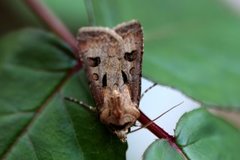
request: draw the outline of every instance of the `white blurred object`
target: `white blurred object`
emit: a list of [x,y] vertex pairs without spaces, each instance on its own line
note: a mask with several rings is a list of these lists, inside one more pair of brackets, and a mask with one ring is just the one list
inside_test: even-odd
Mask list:
[[[184,103],[167,113],[159,119],[154,122],[170,134],[173,135],[176,124],[181,116],[186,112],[190,111],[200,106],[199,104],[184,95],[179,91],[175,89],[169,87],[161,86],[157,85],[144,95],[144,96],[140,103],[140,109],[151,119],[155,118],[167,110],[175,105],[181,102],[185,102]],[[138,131],[128,135],[127,140],[128,138],[128,149],[126,154],[127,160],[141,160],[143,154],[146,149],[157,137],[150,132],[150,131],[146,129],[142,129]],[[142,92],[144,92],[147,88],[153,84],[153,83],[145,79],[142,79]],[[132,128],[133,131],[136,128]]]
[[239,11],[240,7],[240,0],[224,0],[222,1],[231,7],[236,11],[239,13],[240,13]]

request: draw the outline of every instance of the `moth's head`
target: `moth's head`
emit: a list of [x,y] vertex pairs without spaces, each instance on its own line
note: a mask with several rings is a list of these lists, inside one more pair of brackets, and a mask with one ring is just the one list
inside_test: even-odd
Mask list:
[[122,117],[121,117],[120,121],[111,121],[106,124],[111,131],[118,136],[119,139],[124,142],[126,141],[126,138],[127,134],[130,130],[130,129],[134,123],[135,123],[137,119],[133,115],[127,114],[129,115],[126,115]]
[[122,87],[121,90],[105,90],[104,95],[104,104],[100,112],[100,120],[109,127],[111,131],[117,135],[122,141],[125,141],[126,137],[126,135],[130,129],[131,126],[135,123],[137,119],[140,115],[137,104],[133,103],[131,99],[129,90],[127,86],[126,87]]

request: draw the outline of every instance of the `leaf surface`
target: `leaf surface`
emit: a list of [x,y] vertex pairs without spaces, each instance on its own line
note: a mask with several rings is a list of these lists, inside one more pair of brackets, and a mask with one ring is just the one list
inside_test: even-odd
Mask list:
[[171,147],[169,143],[165,140],[156,140],[151,144],[145,152],[143,156],[143,160],[183,160],[183,158],[177,153],[175,149]]
[[[240,154],[238,147],[240,144],[240,134],[239,130],[235,128],[226,122],[222,119],[213,115],[204,109],[198,109],[187,113],[185,113],[179,121],[176,128],[175,133],[176,140],[178,145],[183,151],[188,159],[193,160],[217,160],[221,159],[226,160],[239,160]],[[179,159],[180,155],[166,142],[162,140],[158,140],[154,142],[150,146],[146,151],[144,155],[146,160],[154,159],[159,159],[163,160],[172,159],[168,156],[173,156],[172,160]]]
[[1,57],[0,62],[0,86],[1,90],[0,95],[0,159],[5,159],[14,160],[20,158],[26,160],[48,160],[56,159],[60,160],[73,159],[104,159],[114,157],[117,159],[125,159],[126,144],[122,143],[105,128],[99,121],[96,114],[90,113],[80,106],[64,100],[64,96],[72,96],[91,104],[92,100],[88,90],[87,81],[82,71],[72,77],[69,72],[76,62],[71,55],[71,50],[61,41],[51,34],[41,31],[28,29],[13,33],[1,39],[0,44]]

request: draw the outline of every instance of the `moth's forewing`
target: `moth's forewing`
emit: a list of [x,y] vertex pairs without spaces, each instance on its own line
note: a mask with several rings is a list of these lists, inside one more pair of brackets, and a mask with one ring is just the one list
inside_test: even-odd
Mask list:
[[84,66],[89,82],[90,89],[98,109],[102,109],[101,108],[104,102],[104,99],[103,90],[105,86],[106,81],[109,83],[110,86],[109,80],[109,76],[107,80],[106,79],[105,74],[112,70],[115,66],[109,66],[108,62],[109,60],[108,56],[113,53],[112,51],[120,50],[119,42],[122,38],[110,29],[102,27],[84,27],[79,30],[79,33],[77,37],[78,42],[79,54],[82,59],[84,63]]
[[122,139],[124,139],[129,128],[136,121],[140,114],[138,110],[139,101],[141,90],[141,66],[143,50],[143,36],[141,26],[137,21],[129,21],[131,22],[124,23],[112,29],[101,27],[85,27],[80,29],[77,39],[78,40],[79,54],[82,58],[84,62],[86,71],[90,86],[90,89],[98,109],[101,121],[107,125]]
[[119,25],[114,28],[115,32],[122,37],[122,38],[124,42],[123,48],[124,46],[124,59],[123,64],[124,70],[128,75],[129,84],[131,92],[131,97],[133,102],[137,103],[139,105],[140,98],[141,92],[141,81],[142,65],[143,45],[143,33],[141,25],[138,21],[132,20],[134,21],[127,22]]

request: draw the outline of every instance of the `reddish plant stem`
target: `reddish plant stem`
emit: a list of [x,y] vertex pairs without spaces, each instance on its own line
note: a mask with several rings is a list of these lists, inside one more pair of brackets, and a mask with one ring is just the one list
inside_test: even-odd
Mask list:
[[163,138],[168,140],[170,141],[174,140],[174,137],[170,135],[160,127],[152,121],[141,111],[140,112],[141,114],[139,118],[138,119],[139,122],[144,125],[147,124],[152,123],[148,126],[147,127],[148,129],[159,138]]
[[69,44],[72,49],[75,56],[78,57],[77,54],[77,45],[76,40],[75,38],[67,28],[47,7],[41,0],[25,0],[25,2],[29,7],[37,16],[41,21],[42,22],[43,22],[56,34],[66,42]]
[[148,129],[155,135],[159,138],[162,139],[162,138],[167,140],[173,148],[174,147],[186,160],[187,158],[186,156],[180,147],[176,144],[175,137],[173,137],[173,136],[169,134],[160,127],[150,119],[141,111],[139,112],[141,113],[139,118],[138,119],[139,122],[144,125],[149,124],[151,124],[146,127]]
[[[25,0],[26,3],[47,26],[60,37],[67,43],[70,45],[73,50],[76,57],[78,57],[76,53],[77,53],[77,47],[75,38],[74,38],[70,32],[62,22],[48,9],[46,5],[45,5],[39,0]],[[186,157],[183,152],[181,148],[176,144],[175,139],[174,137],[170,135],[160,127],[148,118],[144,113],[140,111],[142,113],[141,114],[138,120],[144,125],[149,124],[151,121],[151,124],[147,126],[148,129],[159,138],[161,139],[162,138],[168,140],[169,143],[181,154],[185,157]],[[77,69],[73,69],[72,72],[75,72],[81,68],[81,65],[79,61],[78,67],[75,68]],[[68,74],[71,75],[72,73]]]

